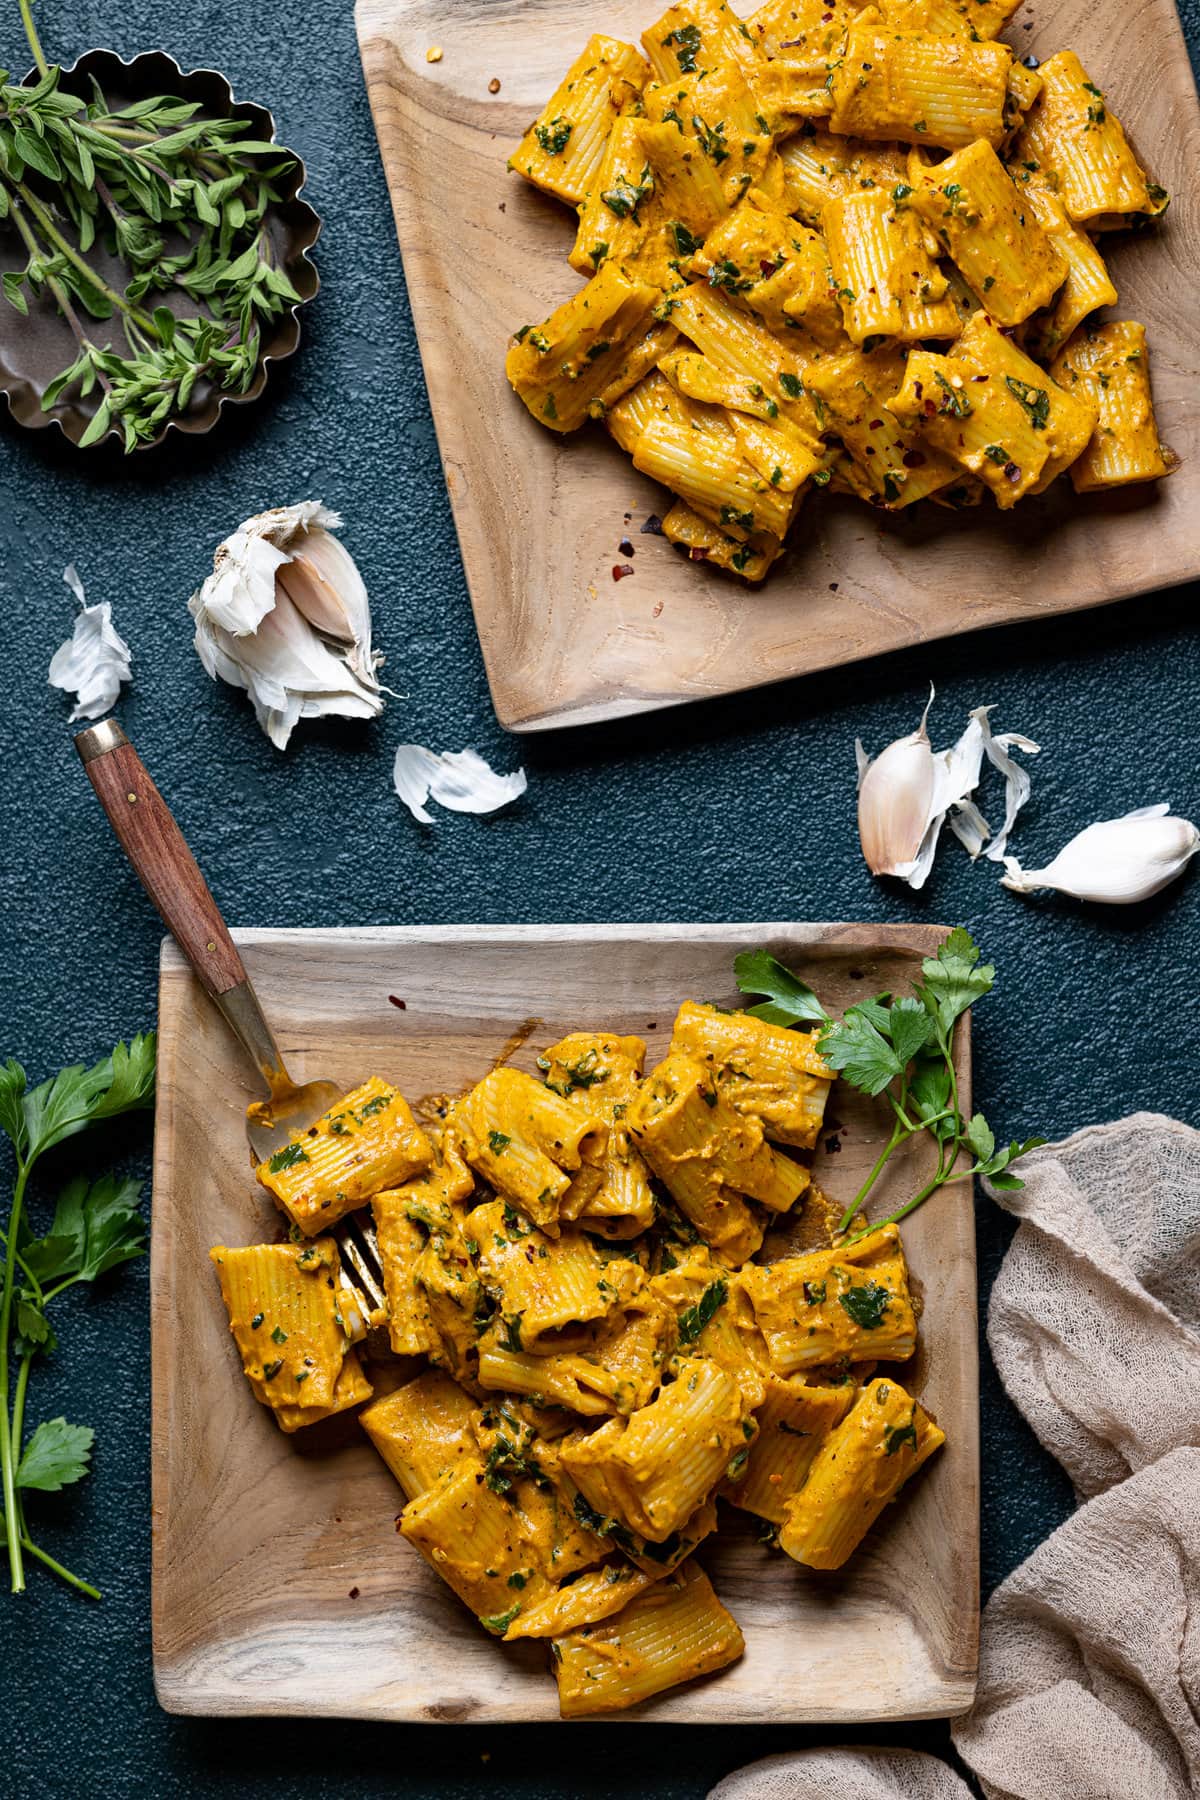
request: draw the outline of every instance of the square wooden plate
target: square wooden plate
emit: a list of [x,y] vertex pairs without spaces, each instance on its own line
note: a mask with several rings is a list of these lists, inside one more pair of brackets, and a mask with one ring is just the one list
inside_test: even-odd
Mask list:
[[[243,1126],[252,1080],[220,1019],[169,941],[162,960],[152,1251],[153,1638],[156,1691],[167,1710],[192,1714],[318,1714],[399,1720],[524,1721],[557,1718],[556,1690],[541,1645],[496,1645],[393,1529],[403,1496],[352,1420],[335,1440],[283,1436],[241,1378],[208,1248],[277,1238],[279,1221],[251,1176]],[[518,1039],[514,1063],[534,1072],[536,1049],[573,1027],[604,1026],[646,1037],[652,1062],[663,1054],[682,997],[735,1000],[731,960],[738,949],[766,942],[838,1009],[857,997],[902,986],[945,934],[934,926],[732,925],[461,927],[235,933],[293,1074],[355,1081],[373,1071],[397,1080],[411,1100],[469,1085]],[[949,1441],[885,1517],[844,1572],[817,1576],[759,1545],[748,1517],[724,1506],[720,1539],[700,1557],[747,1635],[746,1657],[721,1675],[674,1691],[624,1717],[707,1723],[858,1720],[953,1715],[973,1700],[978,1618],[978,1452],[974,1225],[969,1183],[946,1189],[903,1228],[914,1277],[925,1303],[919,1353],[904,1375],[943,1424]],[[838,1197],[853,1197],[889,1128],[882,1106],[836,1090],[817,1178]],[[969,1038],[964,1024],[957,1049],[960,1092],[969,1108]],[[928,1160],[916,1153],[894,1179],[917,1186]]]
[[[666,6],[657,0],[357,0],[358,33],[464,565],[498,717],[515,732],[576,724],[731,692],[989,625],[1045,617],[1184,582],[1200,573],[1200,415],[1196,400],[1200,337],[1200,109],[1173,0],[1064,0],[1052,7],[1030,0],[1005,35],[1020,56],[1071,47],[1106,94],[1150,170],[1175,196],[1161,229],[1106,241],[1121,301],[1114,313],[1146,324],[1160,433],[1184,460],[1168,482],[1076,499],[1067,479],[1006,515],[989,503],[960,515],[923,503],[892,517],[845,498],[822,496],[805,505],[792,534],[796,544],[759,590],[682,559],[663,538],[637,535],[647,514],[664,512],[664,490],[638,473],[598,426],[564,438],[538,427],[508,388],[502,368],[509,333],[541,319],[580,284],[564,259],[573,239],[573,213],[505,171],[505,158],[593,31],[635,42]],[[619,541],[633,533],[635,576],[614,583]]]

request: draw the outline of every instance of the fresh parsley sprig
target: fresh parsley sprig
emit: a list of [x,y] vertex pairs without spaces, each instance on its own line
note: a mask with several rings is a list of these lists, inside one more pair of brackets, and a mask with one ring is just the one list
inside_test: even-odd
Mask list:
[[907,995],[882,994],[848,1007],[841,1020],[832,1020],[813,991],[763,949],[740,954],[734,964],[740,991],[768,998],[746,1010],[774,1024],[819,1023],[818,1051],[849,1085],[870,1096],[886,1095],[893,1115],[892,1130],[866,1180],[838,1223],[838,1232],[847,1233],[895,1152],[909,1139],[926,1132],[938,1148],[934,1175],[914,1194],[884,1217],[859,1230],[849,1242],[907,1216],[946,1183],[987,1175],[998,1188],[1013,1189],[1024,1186],[1011,1165],[1047,1140],[1036,1137],[999,1146],[982,1112],[965,1119],[961,1112],[952,1047],[956,1022],[994,986],[995,972],[965,929],[951,930],[934,957],[922,961],[922,978]]
[[[260,328],[301,299],[275,257],[265,220],[269,205],[280,198],[279,179],[295,170],[295,159],[277,145],[248,138],[249,120],[198,118],[199,106],[170,96],[153,96],[113,111],[95,81],[90,101],[61,89],[61,70],[48,64],[34,27],[28,0],[21,0],[22,17],[40,78],[30,86],[17,85],[0,69],[0,224],[15,232],[27,257],[23,266],[2,274],[2,296],[20,314],[29,312],[29,295],[50,294],[77,341],[76,359],[47,385],[42,404],[47,411],[72,389],[83,399],[98,391],[100,400],[80,445],[118,431],[127,452],[153,439],[167,419],[187,412],[198,383],[244,394],[254,379],[261,347]],[[119,288],[107,281],[88,255],[98,243],[120,258],[129,277]],[[94,322],[116,321],[119,335],[97,330]]]
[[98,1591],[54,1559],[32,1540],[25,1517],[24,1494],[32,1489],[53,1492],[78,1481],[87,1471],[94,1435],[90,1427],[70,1424],[61,1417],[40,1422],[26,1440],[25,1416],[30,1374],[36,1357],[53,1351],[57,1341],[47,1313],[52,1302],[73,1285],[90,1282],[144,1252],[144,1226],[137,1208],[140,1184],[106,1174],[91,1182],[77,1176],[61,1190],[48,1234],[35,1237],[26,1217],[27,1187],[35,1165],[44,1154],[92,1125],[152,1104],[156,1039],[150,1034],[137,1036],[94,1065],[68,1067],[30,1091],[23,1068],[11,1059],[0,1068],[0,1128],[12,1143],[16,1167],[8,1218],[0,1240],[4,1256],[0,1306],[0,1490],[12,1592],[24,1591],[24,1555],[31,1555],[81,1592],[98,1599]]

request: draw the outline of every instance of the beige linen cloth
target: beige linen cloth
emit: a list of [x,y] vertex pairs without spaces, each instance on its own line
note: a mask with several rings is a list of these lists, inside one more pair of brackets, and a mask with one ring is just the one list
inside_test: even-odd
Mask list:
[[[994,1287],[988,1314],[988,1343],[1007,1391],[1073,1481],[1081,1506],[994,1593],[983,1614],[976,1706],[953,1725],[954,1744],[990,1800],[1185,1800],[1200,1794],[1200,1133],[1163,1116],[1144,1114],[1083,1131],[1028,1158],[1024,1190],[991,1196],[1021,1220]],[[729,1775],[709,1796],[717,1800],[970,1800],[965,1782],[937,1758],[908,1750],[819,1748],[767,1759]]]

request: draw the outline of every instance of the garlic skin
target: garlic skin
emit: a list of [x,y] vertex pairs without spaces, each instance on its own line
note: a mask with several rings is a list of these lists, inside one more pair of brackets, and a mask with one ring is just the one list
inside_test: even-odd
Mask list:
[[1002,857],[1015,819],[1030,790],[1029,776],[1007,753],[1013,747],[1037,754],[1039,746],[1018,733],[994,736],[988,720],[992,707],[974,708],[962,736],[950,749],[934,753],[927,732],[927,719],[936,693],[931,684],[930,696],[916,732],[889,745],[876,759],[869,759],[860,741],[855,745],[859,776],[858,823],[864,857],[872,874],[895,876],[919,891],[926,881],[948,813],[952,829],[975,859],[992,835],[989,825],[970,797],[978,786],[984,757],[1004,774],[1006,785],[1006,823],[986,851],[990,858]]
[[366,589],[353,559],[331,532],[341,527],[341,518],[314,500],[265,512],[246,521],[216,549],[213,572],[188,602],[196,624],[195,647],[207,674],[248,692],[260,724],[276,748],[284,750],[299,719],[335,715],[371,719],[383,710],[383,693],[376,672],[383,657],[372,649],[370,608]]
[[112,607],[107,601],[88,607],[81,579],[72,563],[64,571],[63,579],[82,608],[75,620],[72,637],[61,645],[50,662],[47,679],[49,684],[76,695],[76,704],[69,716],[69,723],[98,719],[110,711],[117,701],[121,685],[131,679],[131,650],[112,623]]
[[1054,889],[1083,900],[1105,904],[1130,905],[1151,897],[1175,880],[1200,849],[1200,832],[1190,821],[1170,815],[1168,804],[1163,803],[1134,811],[1120,818],[1097,822],[1076,835],[1044,869],[1025,871],[1015,858],[1006,857],[1002,886],[1021,894],[1044,888]]
[[416,743],[399,745],[394,761],[393,780],[396,793],[419,823],[433,825],[435,821],[424,806],[429,798],[451,811],[484,815],[512,803],[526,792],[528,783],[523,767],[506,776],[499,775],[472,749],[438,754]]

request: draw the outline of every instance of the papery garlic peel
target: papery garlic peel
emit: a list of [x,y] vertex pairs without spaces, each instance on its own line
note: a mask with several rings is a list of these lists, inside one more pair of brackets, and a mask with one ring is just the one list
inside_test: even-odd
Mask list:
[[1133,904],[1153,896],[1177,878],[1200,849],[1200,832],[1191,821],[1171,815],[1166,802],[1111,820],[1097,822],[1073,837],[1045,869],[1025,871],[1016,859],[1006,856],[1002,885],[1014,892],[1027,893],[1047,887],[1086,901],[1118,905]]
[[[868,758],[860,741],[855,743],[859,774],[858,823],[864,857],[872,874],[896,876],[918,890],[925,884],[947,814],[952,828],[974,858],[991,838],[987,855],[997,859],[1003,854],[1012,825],[1030,790],[1029,775],[1007,754],[1012,747],[1036,754],[1040,746],[1017,733],[993,736],[989,721],[990,707],[974,708],[962,736],[949,750],[933,752],[926,723],[934,697],[933,688],[917,731],[892,743],[874,760]],[[971,796],[978,786],[984,757],[1005,776],[1006,814],[1002,831],[994,836]]]
[[393,780],[396,793],[419,823],[431,825],[435,822],[424,806],[429,798],[451,811],[476,814],[490,813],[512,803],[526,791],[528,783],[523,767],[507,775],[498,775],[478,753],[468,748],[458,752],[436,753],[418,744],[401,744],[394,759]]
[[89,607],[80,577],[73,564],[64,569],[63,579],[82,608],[75,620],[72,636],[57,649],[49,666],[47,683],[76,695],[76,703],[68,722],[99,719],[115,705],[122,684],[131,678],[131,650],[113,624],[111,603],[105,602]]

